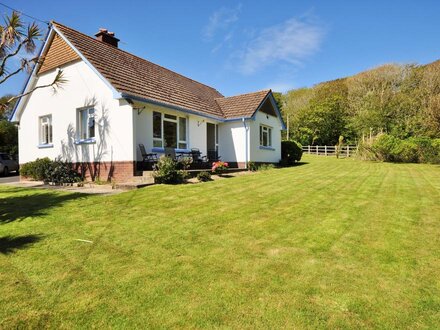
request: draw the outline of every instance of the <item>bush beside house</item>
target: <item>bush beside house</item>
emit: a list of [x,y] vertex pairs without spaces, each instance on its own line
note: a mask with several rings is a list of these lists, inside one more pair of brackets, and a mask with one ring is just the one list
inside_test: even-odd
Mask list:
[[302,146],[298,142],[291,140],[281,141],[281,158],[282,156],[281,163],[280,161],[281,166],[288,166],[292,165],[296,162],[300,161],[302,156]]
[[186,163],[178,162],[167,156],[162,156],[158,161],[154,168],[153,175],[155,183],[170,184],[177,184],[185,182],[185,181],[188,176],[188,172],[186,171],[187,165]]
[[51,160],[47,158],[38,159],[34,161],[23,164],[20,169],[20,172],[22,176],[33,180],[42,181],[46,183],[63,184],[69,184],[81,181],[80,175],[73,169],[70,164],[59,159]]

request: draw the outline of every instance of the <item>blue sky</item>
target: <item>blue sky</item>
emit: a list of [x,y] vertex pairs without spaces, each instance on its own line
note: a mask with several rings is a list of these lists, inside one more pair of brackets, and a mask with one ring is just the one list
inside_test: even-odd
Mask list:
[[[120,48],[211,86],[227,96],[269,88],[278,91],[284,91],[354,74],[363,70],[386,63],[427,63],[440,58],[440,1],[291,1],[87,1],[52,1],[0,0],[3,3],[43,20],[53,19],[92,36],[101,26],[113,31],[121,39]],[[19,92],[26,77],[22,75],[0,86],[0,95]],[[4,14],[9,11],[0,5],[0,12]]]

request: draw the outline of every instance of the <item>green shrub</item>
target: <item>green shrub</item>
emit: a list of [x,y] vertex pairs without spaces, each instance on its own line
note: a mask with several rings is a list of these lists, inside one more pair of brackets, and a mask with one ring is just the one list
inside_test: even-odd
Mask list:
[[273,169],[275,168],[275,165],[270,163],[268,164],[260,164],[258,167],[258,171],[263,171]]
[[418,162],[423,163],[440,163],[440,139],[431,139],[427,137],[413,137],[408,139],[417,145],[417,150]]
[[211,173],[207,171],[202,171],[197,174],[197,177],[198,181],[203,182],[211,181],[212,180],[211,175]]
[[29,162],[21,166],[20,171],[21,175],[30,178],[34,180],[43,181],[47,183],[64,184],[69,183],[80,182],[80,176],[77,172],[73,170],[70,164],[63,161],[59,159],[53,161],[46,157],[47,158],[38,159],[32,162]]
[[56,184],[66,184],[73,183],[81,181],[81,178],[78,172],[74,171],[69,163],[63,161],[59,159],[51,162],[49,166],[47,167],[44,182],[50,182]]
[[253,171],[257,171],[258,169],[258,165],[253,161],[249,161],[248,164],[248,170]]
[[271,163],[261,163],[259,164],[255,162],[249,162],[248,165],[248,169],[251,171],[262,171],[271,169],[275,168],[275,165]]
[[174,184],[183,183],[187,177],[187,172],[185,169],[181,169],[183,163],[180,163],[167,156],[162,156],[159,160],[155,167],[153,172],[153,176],[155,180],[155,183]]
[[431,144],[433,149],[434,150],[432,159],[432,163],[440,164],[440,139],[433,139]]
[[396,161],[400,162],[409,163],[415,163],[419,162],[419,153],[418,146],[414,141],[410,140],[400,140],[396,148],[398,149],[394,150],[395,153],[395,157]]
[[289,166],[294,164],[296,160],[296,162],[300,161],[302,156],[302,145],[295,141],[282,141],[281,144],[281,165],[285,166]]
[[396,153],[399,153],[400,140],[391,135],[385,134],[380,134],[373,143],[371,148],[378,160],[392,162],[398,161],[396,159]]
[[425,137],[413,137],[403,140],[387,134],[379,134],[372,144],[366,143],[361,143],[359,147],[359,152],[360,158],[372,160],[377,160],[391,162],[420,163],[440,163],[440,139],[432,139]]
[[47,171],[50,166],[52,161],[48,158],[46,158],[48,157],[40,159],[38,158],[34,161],[23,164],[20,168],[20,172],[22,176],[29,178],[33,180],[41,181],[45,181]]

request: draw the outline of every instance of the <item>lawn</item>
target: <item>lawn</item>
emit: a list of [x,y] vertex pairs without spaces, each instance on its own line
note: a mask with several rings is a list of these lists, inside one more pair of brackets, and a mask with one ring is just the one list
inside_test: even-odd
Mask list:
[[159,185],[111,196],[89,196],[44,190],[0,186],[0,328],[32,327],[71,328],[146,328],[224,328],[397,328],[420,329],[440,327],[440,167],[432,165],[376,163],[305,155],[302,166],[264,171],[251,175],[199,184],[172,186]]

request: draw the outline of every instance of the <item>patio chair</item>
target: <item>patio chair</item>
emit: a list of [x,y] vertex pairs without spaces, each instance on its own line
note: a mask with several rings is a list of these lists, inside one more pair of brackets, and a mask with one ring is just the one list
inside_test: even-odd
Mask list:
[[214,149],[211,149],[207,151],[207,158],[209,162],[214,162],[219,161],[221,160],[221,156],[218,155],[218,151]]
[[202,154],[198,148],[192,148],[191,151],[191,155],[193,163],[202,163],[207,162],[207,158],[206,156],[202,156]]
[[157,153],[147,153],[144,145],[143,144],[139,144],[140,151],[143,159],[144,164],[146,162],[156,162],[158,158],[157,157]]

